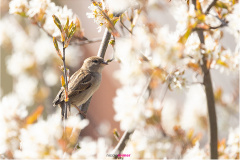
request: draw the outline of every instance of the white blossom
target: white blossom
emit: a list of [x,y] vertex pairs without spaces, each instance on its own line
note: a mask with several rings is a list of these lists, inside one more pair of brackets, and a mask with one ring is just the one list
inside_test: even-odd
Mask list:
[[59,78],[55,70],[49,67],[48,68],[47,67],[45,71],[44,69],[43,75],[45,83],[49,86],[53,86],[57,84],[59,82]]
[[145,122],[144,114],[145,114],[144,110],[144,106],[143,99],[140,94],[135,91],[133,87],[127,87],[127,86],[117,90],[117,95],[115,99],[114,100],[114,108],[116,112],[116,114],[114,118],[117,121],[121,121],[120,126],[121,129],[124,130],[129,130],[133,129],[137,126],[144,126]]
[[77,151],[72,154],[71,158],[76,159],[104,159],[106,158],[106,154],[110,152],[109,149],[110,149],[109,147],[110,145],[107,139],[101,138],[99,138],[95,141],[93,140],[89,137],[83,137],[85,138],[81,139],[79,145],[80,149],[76,150]]
[[51,58],[56,56],[57,55],[52,42],[51,38],[44,33],[41,33],[40,37],[36,40],[32,49],[34,56],[35,59],[39,65],[45,65],[47,62],[51,61]]
[[197,33],[192,33],[188,38],[185,44],[185,48],[186,47],[184,51],[185,51],[185,54],[190,56],[194,58],[197,62],[201,57],[200,50],[200,41],[198,37]]
[[34,102],[34,96],[37,91],[37,86],[38,82],[36,78],[35,77],[31,77],[26,75],[21,75],[17,78],[19,78],[14,88],[14,89],[16,93],[24,104],[28,105],[32,105]]
[[28,9],[28,1],[26,0],[12,0],[9,4],[9,13],[11,14],[16,13],[20,13],[24,12],[27,7]]
[[227,142],[227,146],[225,150],[225,153],[230,157],[228,158],[232,158],[235,159],[238,155],[239,157],[239,151],[240,153],[239,149],[240,139],[240,131],[239,126],[238,128],[232,129],[230,129],[228,138]]
[[0,124],[1,128],[0,137],[0,154],[4,154],[6,151],[11,150],[16,150],[19,146],[19,141],[18,137],[19,135],[19,131],[22,126],[22,122],[23,120],[27,115],[27,113],[26,106],[22,104],[17,95],[13,93],[12,93],[2,97],[0,104]]
[[106,5],[108,6],[109,10],[110,10],[114,13],[121,13],[128,9],[128,8],[136,6],[138,4],[136,0],[106,0]]
[[205,117],[207,113],[206,109],[207,107],[205,95],[203,88],[199,85],[193,85],[195,86],[191,86],[187,92],[186,99],[182,113],[180,123],[183,128],[187,130],[193,127],[196,132],[204,131],[205,130],[204,126],[201,121],[201,118],[199,117]]
[[24,53],[20,51],[15,53],[9,57],[8,58],[6,64],[7,62],[7,69],[9,73],[13,76],[18,76],[22,73],[23,73],[26,68],[27,70],[27,68],[32,66],[34,62],[34,59],[32,55],[30,54]]
[[148,127],[148,128],[137,130],[136,129],[131,137],[131,139],[126,147],[123,151],[123,153],[128,154],[130,154],[130,159],[161,159],[167,156],[172,145],[169,143],[169,139],[168,138],[163,136],[157,129],[152,127]]
[[[177,23],[176,28],[176,32],[180,33],[178,34],[183,34],[185,31],[187,27],[188,14],[188,10],[187,5],[185,1],[172,1],[171,4],[170,8],[170,12],[176,21]],[[183,16],[184,15],[186,16]]]
[[199,148],[200,144],[199,146],[199,142],[196,142],[195,146],[193,148],[186,150],[188,151],[184,154],[183,159],[194,159],[198,160],[207,159],[208,157],[205,152],[205,151]]
[[85,128],[89,123],[89,121],[87,119],[81,120],[79,116],[78,115],[76,116],[71,116],[67,119],[66,124],[66,126],[72,128],[76,129],[80,129],[80,130]]
[[45,11],[51,3],[53,4],[55,4],[50,1],[52,0],[31,0],[29,3],[29,9],[27,13],[28,16],[30,17],[34,17],[35,15],[40,13],[41,12]]
[[[240,4],[238,3],[236,3],[233,7],[233,12],[231,14],[227,15],[226,19],[230,22],[228,24],[229,28],[228,31],[234,35],[237,41],[238,39],[239,41],[240,32],[239,34],[240,30]],[[239,42],[238,40],[237,43]]]
[[62,135],[63,131],[63,127],[61,125],[61,119],[59,115],[55,114],[55,115],[49,117],[47,121],[45,121],[41,119],[35,124],[29,125],[26,129],[24,128],[21,129],[20,139],[21,141],[21,149],[19,150],[15,150],[14,155],[14,157],[19,158],[50,158],[57,157],[57,153],[59,149],[60,151],[61,149],[58,143],[58,139],[60,139]]

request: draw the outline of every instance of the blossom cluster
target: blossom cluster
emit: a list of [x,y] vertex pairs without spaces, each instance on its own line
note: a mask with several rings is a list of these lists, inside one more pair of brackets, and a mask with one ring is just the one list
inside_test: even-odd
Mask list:
[[114,16],[113,12],[111,12],[104,1],[99,2],[95,2],[95,0],[89,7],[89,9],[92,11],[86,14],[88,18],[93,18],[95,23],[98,24],[98,32],[101,32],[102,26],[106,26],[110,31],[114,32],[115,30],[114,26],[115,24],[118,20],[118,18],[114,17]]
[[[147,146],[141,150],[137,148],[144,145],[137,145],[134,135],[129,143],[134,143],[130,153],[137,156],[134,158],[162,158],[170,153],[158,154],[152,151],[152,154],[148,154],[148,150],[151,146],[150,139],[145,135],[149,135],[146,128],[152,126],[152,130],[159,128],[159,125],[167,130],[167,137],[173,137],[169,133],[174,133],[172,124],[182,124],[185,130],[193,128],[204,136],[202,142],[206,142],[206,120],[206,101],[203,89],[199,86],[189,86],[192,82],[196,82],[200,84],[201,78],[192,77],[188,76],[192,71],[201,74],[202,57],[206,57],[208,69],[219,69],[223,71],[236,73],[239,63],[239,49],[238,44],[232,49],[226,47],[221,42],[224,32],[221,27],[227,25],[227,22],[223,19],[229,17],[226,15],[232,16],[232,12],[236,12],[235,10],[236,6],[229,1],[226,5],[233,6],[233,10],[231,7],[227,8],[229,14],[224,14],[223,8],[217,6],[217,10],[211,10],[210,14],[206,14],[202,11],[207,9],[209,3],[205,2],[199,3],[196,11],[194,6],[182,1],[175,1],[170,3],[170,11],[175,19],[177,24],[176,30],[170,31],[166,25],[162,26],[156,22],[148,21],[152,10],[159,4],[151,5],[138,1],[140,7],[142,5],[140,14],[131,13],[132,18],[128,18],[129,11],[127,10],[124,14],[126,20],[132,24],[123,27],[128,27],[129,36],[121,36],[116,38],[115,53],[116,58],[120,63],[120,69],[115,73],[116,77],[123,86],[117,90],[117,94],[114,100],[114,108],[116,112],[115,120],[120,122],[120,126],[122,130],[130,130],[141,131],[143,140]],[[164,98],[166,89],[171,90],[175,88],[189,88],[189,95],[183,100],[184,110],[180,112],[177,106],[174,111],[173,98]],[[204,30],[205,45],[201,44],[197,32],[199,30]],[[181,156],[185,153],[184,149],[181,154],[170,154],[170,158]],[[210,156],[204,151],[200,151],[203,153],[202,158]],[[220,119],[219,127],[223,128],[224,125]],[[159,141],[156,140],[152,148],[158,148],[155,146]],[[137,17],[137,22],[133,22],[134,17]],[[234,34],[239,33],[235,28]],[[187,147],[192,147],[193,143]],[[197,93],[199,95],[192,96]],[[221,112],[219,108],[218,114]]]
[[[0,136],[1,154],[2,158],[28,158],[53,157],[53,154],[62,157],[64,151],[58,143],[58,141],[62,139],[63,127],[59,118],[58,121],[59,113],[51,118],[50,115],[46,121],[41,118],[43,110],[49,114],[53,108],[45,106],[51,106],[51,96],[52,92],[50,88],[55,88],[59,81],[58,75],[59,70],[56,66],[60,63],[57,59],[52,41],[44,32],[39,32],[39,29],[23,20],[6,13],[1,18],[0,23],[1,27],[0,34],[0,45],[2,49],[2,54],[7,54],[6,59],[6,71],[11,76],[13,89],[10,93],[2,93],[0,109],[1,111],[1,128],[3,131]],[[72,55],[67,57],[66,61],[70,66],[75,67],[78,63],[77,57],[82,55],[79,52],[79,47],[69,47],[68,53]],[[13,1],[9,4],[11,5],[15,4],[15,13],[23,12],[27,13],[27,8],[23,9],[29,3],[22,1]],[[87,125],[82,122],[76,118],[68,123],[72,129],[72,121],[74,123],[76,130],[80,129],[76,123],[83,124],[82,129]],[[38,108],[32,113],[28,112],[34,108]],[[29,154],[29,149],[35,151]],[[46,129],[50,126],[52,130]],[[47,151],[52,148],[51,152]],[[51,144],[47,143],[51,141]]]
[[[133,159],[149,158],[153,159],[162,158],[204,159],[209,158],[209,147],[207,143],[207,119],[206,98],[202,85],[189,86],[193,82],[201,83],[202,78],[196,77],[201,75],[202,56],[206,57],[208,69],[220,69],[235,74],[239,63],[239,4],[232,1],[226,1],[220,0],[208,14],[204,12],[211,2],[205,0],[197,2],[196,7],[186,1],[178,1],[162,2],[151,0],[123,0],[109,0],[98,2],[93,1],[89,8],[93,12],[88,14],[88,18],[93,18],[100,28],[104,25],[115,36],[114,55],[119,64],[119,68],[114,74],[115,78],[120,81],[121,86],[116,92],[116,96],[113,100],[113,107],[116,113],[113,118],[120,123],[121,131],[134,131],[122,153],[128,155]],[[18,21],[10,15],[5,15],[0,21],[5,27],[1,27],[0,34],[0,44],[9,54],[6,61],[7,71],[12,77],[14,81],[12,92],[3,96],[0,105],[0,152],[1,158],[36,158],[103,159],[112,151],[115,140],[108,137],[99,137],[96,141],[88,137],[79,138],[79,133],[89,124],[88,120],[81,120],[76,116],[71,116],[63,125],[58,112],[47,116],[46,120],[42,117],[43,107],[51,106],[50,101],[51,88],[58,84],[58,79],[56,67],[57,59],[51,40],[45,33],[39,33],[33,25],[29,25],[22,27]],[[52,36],[58,36],[62,35],[52,19],[52,14],[56,15],[64,25],[67,19],[76,23],[76,16],[65,5],[62,9],[49,0],[11,0],[9,13],[18,14],[29,18]],[[239,129],[236,125],[237,110],[235,105],[239,102],[238,98],[232,98],[231,102],[220,88],[215,94],[218,115],[223,113],[218,120],[221,139],[218,145],[219,158],[239,158]],[[167,7],[175,20],[177,26],[173,32],[167,25],[160,24],[150,16],[158,17],[159,12],[163,7]],[[77,65],[78,48],[69,47],[66,63],[73,66]],[[223,36],[226,32],[232,34],[237,44],[231,49],[221,43]],[[204,31],[205,45],[201,44],[197,34],[198,29]],[[31,105],[37,108],[32,114],[28,114]],[[79,36],[83,36],[80,25]],[[231,119],[232,124],[225,124]],[[228,128],[236,128],[231,130],[227,132]],[[219,25],[228,29],[223,30]],[[193,72],[197,76],[192,76]],[[223,137],[228,137],[226,141]]]
[[33,23],[37,24],[38,26],[42,28],[49,34],[55,37],[59,37],[61,34],[59,30],[52,20],[52,16],[53,14],[57,16],[64,25],[66,23],[68,18],[69,18],[70,24],[73,20],[74,24],[78,24],[77,27],[77,31],[74,35],[78,38],[83,38],[83,34],[82,27],[81,29],[79,18],[78,20],[77,15],[73,14],[72,10],[67,8],[67,6],[62,7],[58,6],[53,2],[50,1],[52,0],[33,0],[29,1],[25,0],[14,0],[10,2],[9,7],[9,13],[12,14],[18,14],[24,16],[25,16],[31,19]]

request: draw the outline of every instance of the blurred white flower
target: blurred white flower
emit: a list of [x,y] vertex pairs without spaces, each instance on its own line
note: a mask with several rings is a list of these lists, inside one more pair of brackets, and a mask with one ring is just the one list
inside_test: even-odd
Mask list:
[[61,137],[63,132],[63,128],[61,124],[61,119],[59,115],[55,114],[56,115],[49,116],[47,121],[40,119],[37,123],[30,125],[26,128],[22,128],[21,131],[20,137],[21,143],[20,150],[15,150],[14,155],[15,158],[19,158],[23,159],[28,158],[51,158],[58,157],[58,150],[61,150],[61,148],[58,142],[58,141]]
[[[80,47],[78,46],[69,46],[66,50],[66,61],[67,65],[71,66],[69,67],[74,67],[79,66],[80,62],[80,59],[83,54]],[[57,55],[56,53],[55,55]]]
[[14,117],[19,117],[21,119],[25,118],[27,115],[27,113],[26,106],[22,104],[18,97],[15,93],[12,93],[7,95],[3,97],[0,103],[1,105],[0,104],[1,113],[0,111],[1,116],[0,117],[6,119],[10,119]]
[[161,121],[164,129],[165,129],[165,131],[169,133],[173,133],[173,128],[178,122],[177,123],[177,119],[179,112],[178,114],[177,102],[173,100],[175,99],[169,98],[166,97],[164,100],[163,104],[162,105],[164,106],[162,110],[162,117]]
[[[215,13],[207,14],[206,17],[205,23],[210,26],[212,27],[216,27],[220,25],[221,23],[221,21],[220,20],[216,18],[217,13],[213,12]],[[211,11],[212,13],[212,10]]]
[[[9,15],[2,17],[0,23],[0,30],[1,28],[0,34],[1,44],[2,46],[5,42],[12,42],[9,44],[11,44],[13,48],[13,52],[20,52],[24,50],[25,51],[30,51],[32,46],[33,46],[33,41],[31,40],[29,40],[28,36],[20,25],[18,21],[13,16]],[[27,42],[29,43],[26,43]]]
[[[170,12],[174,18],[177,22],[176,28],[176,32],[180,33],[178,34],[183,34],[186,30],[187,26],[188,16],[187,17],[188,13],[187,2],[185,1],[172,1],[171,4],[170,8]],[[184,15],[186,16],[183,16]]]
[[198,160],[207,159],[208,157],[205,152],[201,149],[199,147],[199,142],[196,142],[195,146],[192,148],[187,150],[183,157],[183,159],[191,159]]
[[170,149],[172,146],[168,138],[163,136],[159,130],[153,127],[149,127],[143,129],[135,130],[132,136],[131,135],[131,139],[128,143],[128,144],[124,150],[123,153],[127,154],[131,154],[130,159],[161,159],[165,157],[169,154]]
[[43,65],[47,62],[52,60],[50,59],[56,55],[56,52],[53,45],[52,40],[53,39],[49,38],[50,37],[45,34],[47,33],[41,33],[40,37],[38,38],[34,44],[33,49],[32,47],[33,53],[34,55],[36,60],[39,65]]
[[34,102],[34,96],[37,91],[37,87],[38,81],[35,77],[31,77],[27,75],[23,74],[18,77],[18,80],[15,86],[14,85],[14,90],[23,103],[27,105],[32,105]]
[[144,106],[144,101],[142,97],[141,98],[141,94],[136,92],[133,87],[126,86],[119,89],[118,89],[116,94],[117,94],[113,101],[114,101],[114,108],[116,112],[116,114],[114,118],[116,121],[120,121],[120,128],[123,130],[129,130],[133,129],[137,126],[144,126],[145,122],[144,113],[145,115]]
[[25,69],[26,69],[34,64],[34,59],[32,55],[30,54],[19,51],[19,52],[14,53],[10,56],[8,57],[6,62],[7,66],[7,69],[9,73],[13,76],[18,76],[23,73]]
[[208,35],[206,36],[205,37],[205,44],[206,52],[210,52],[214,51],[214,50],[218,44],[218,42],[216,42],[216,41],[212,36]]
[[114,13],[121,13],[128,9],[128,8],[133,7],[136,5],[137,5],[137,1],[135,0],[106,0],[106,5],[108,6],[109,10],[110,10]]
[[186,55],[188,55],[192,57],[196,60],[196,63],[200,58],[201,60],[200,47],[200,41],[198,36],[196,32],[195,32],[191,34],[188,38],[185,44],[185,50],[184,50]]
[[19,135],[20,129],[22,126],[23,121],[27,114],[26,106],[22,104],[21,103],[17,95],[13,93],[12,93],[5,96],[1,99],[0,106],[0,124],[1,128],[0,137],[0,154],[4,154],[6,151],[11,150],[9,151],[16,150],[19,146]]
[[44,11],[48,8],[48,4],[49,6],[51,2],[52,4],[51,0],[33,0],[29,1],[29,11],[28,9],[27,15],[30,17],[34,17],[35,15],[40,13],[41,12],[46,12]]
[[78,116],[73,116],[73,115],[69,117],[66,122],[66,127],[69,127],[82,130],[83,129],[89,124],[89,121],[87,119],[81,120],[79,116],[77,115]]
[[[91,12],[87,12],[86,15],[89,18],[93,18],[95,23],[99,25],[98,28],[98,32],[101,32],[102,26],[103,25],[105,21],[105,17],[103,16],[101,11],[98,7],[98,6],[93,4],[92,2],[91,5],[88,7]],[[105,9],[106,5],[105,7],[105,2],[102,0],[99,2],[101,3],[101,7],[99,5],[100,9],[102,7],[102,9]]]
[[28,1],[26,0],[12,0],[9,4],[9,13],[11,14],[16,13],[20,13],[25,12],[28,7]]
[[[229,28],[228,31],[234,35],[237,41],[238,39],[239,41],[240,32],[239,34],[240,30],[240,4],[238,3],[236,3],[233,7],[233,12],[231,14],[227,15],[227,17],[226,18],[229,23],[228,24]],[[238,40],[237,42],[239,42]]]
[[201,120],[203,120],[202,117],[205,117],[207,113],[207,109],[206,111],[207,106],[206,101],[206,97],[203,89],[201,85],[194,85],[189,88],[189,89],[186,96],[186,100],[184,106],[184,110],[183,108],[182,113],[180,123],[183,129],[190,130],[188,129],[195,128],[193,129],[197,132],[203,131],[204,132],[206,128],[203,127],[205,127]]
[[239,127],[238,127],[234,129],[230,129],[228,138],[227,142],[227,146],[225,150],[225,152],[229,157],[230,158],[234,159],[239,156],[240,150],[239,151],[240,147],[239,149],[240,139],[240,131]]
[[97,129],[98,133],[102,136],[106,136],[109,135],[111,129],[111,125],[110,122],[106,121],[102,122],[98,127]]
[[55,24],[52,17],[53,14],[57,16],[59,19],[62,25],[65,25],[67,20],[67,17],[69,17],[69,22],[71,23],[72,21],[75,22],[76,15],[74,14],[73,13],[71,9],[68,9],[66,5],[63,8],[55,5],[54,3],[50,3],[46,11],[46,20],[43,27],[49,33],[55,37],[57,37],[61,35],[59,30]]
[[112,145],[108,143],[107,139],[101,138],[99,138],[95,141],[93,140],[89,137],[84,137],[84,138],[80,140],[79,145],[80,149],[76,150],[77,151],[72,154],[71,158],[76,159],[104,159],[106,158],[106,154],[110,152],[109,149],[111,148],[108,146]]
[[52,86],[56,85],[59,81],[59,78],[55,70],[49,67],[50,68],[46,68],[43,73],[43,77],[45,82],[48,86]]

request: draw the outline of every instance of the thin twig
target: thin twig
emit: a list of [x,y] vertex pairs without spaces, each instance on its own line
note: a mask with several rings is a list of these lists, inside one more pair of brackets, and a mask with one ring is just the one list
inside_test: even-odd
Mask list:
[[132,34],[132,31],[128,29],[126,25],[123,23],[121,18],[120,17],[120,22],[123,27],[130,33]]
[[212,2],[208,7],[205,12],[205,14],[208,14],[212,7],[216,4],[217,0],[213,0]]
[[[65,89],[65,96],[64,111],[64,118],[67,119],[67,110],[69,106],[67,105],[69,105],[68,102],[68,84],[67,73],[66,69],[65,56],[65,50],[66,48],[64,46],[64,41],[63,43],[63,58],[62,58],[64,70],[64,78],[66,86]],[[67,103],[66,101],[67,99]]]
[[205,31],[213,29],[216,29],[224,27],[228,25],[228,22],[222,19],[217,16],[214,16],[222,23],[218,26],[212,27],[211,26],[207,29],[200,28],[196,27],[197,28],[193,29],[193,31],[197,31],[200,30]]
[[[82,38],[84,39],[75,39],[74,41],[74,37],[70,42],[70,45],[80,45],[80,46],[82,45],[94,43],[99,42],[103,39],[101,38],[88,39],[85,37]],[[37,26],[45,32],[49,37],[53,38],[53,37],[47,30],[40,26],[41,25],[37,23]],[[60,36],[55,38],[57,39],[56,40],[59,42],[61,42]]]
[[100,42],[102,41],[102,37],[100,38],[88,39],[83,41],[73,42],[75,41],[72,42],[71,40],[70,44],[82,46],[81,45],[89,44],[93,43]]

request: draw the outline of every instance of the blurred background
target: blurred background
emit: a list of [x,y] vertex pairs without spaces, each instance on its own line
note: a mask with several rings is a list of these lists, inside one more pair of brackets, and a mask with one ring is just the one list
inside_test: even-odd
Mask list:
[[[61,62],[58,58],[52,43],[52,39],[48,36],[34,24],[30,24],[30,20],[14,15],[9,15],[8,10],[8,0],[1,0],[1,61],[1,97],[15,91],[26,100],[26,104],[28,105],[29,113],[33,112],[38,106],[44,106],[44,117],[54,112],[58,108],[53,108],[51,103],[61,87],[60,78],[61,72],[59,68]],[[163,115],[168,115],[163,117],[163,126],[168,133],[172,133],[173,126],[180,124],[185,129],[194,128],[196,132],[202,132],[203,137],[202,142],[206,141],[207,122],[205,96],[201,85],[193,85],[182,90],[168,91],[165,97]],[[82,131],[81,135],[96,138],[100,136],[113,136],[112,131],[116,127],[121,133],[118,122],[114,121],[114,117],[113,100],[116,95],[116,90],[120,87],[120,83],[114,77],[114,72],[119,68],[118,62],[114,61],[103,70],[103,76],[100,88],[93,96],[87,115],[90,122],[88,126]],[[220,139],[227,136],[229,128],[238,126],[239,118],[238,110],[239,96],[239,82],[238,73],[234,72],[220,72],[212,69],[213,82],[215,91],[215,95],[219,94],[223,97],[225,105],[217,101],[217,107]],[[103,31],[99,33],[97,29],[98,26],[94,23],[92,19],[87,18],[86,13],[91,11],[87,8],[91,4],[90,0],[59,0],[54,2],[58,5],[62,6],[66,5],[76,13],[80,19],[85,35],[88,39],[99,38],[103,37]],[[91,56],[96,55],[101,42],[97,42],[80,46],[74,46],[70,47],[66,50],[67,61],[70,71],[70,75],[80,68],[84,59]],[[175,29],[176,23],[166,7],[157,11],[152,11],[152,18],[160,25],[168,25],[171,31]],[[222,44],[233,51],[236,45],[228,33],[224,31],[224,37]],[[108,59],[112,58],[113,50],[109,45],[105,58]],[[34,77],[29,81],[24,81],[24,75],[26,72],[28,76]],[[185,76],[192,77],[191,70]],[[28,100],[31,95],[33,100]],[[28,88],[32,85],[34,89]]]

